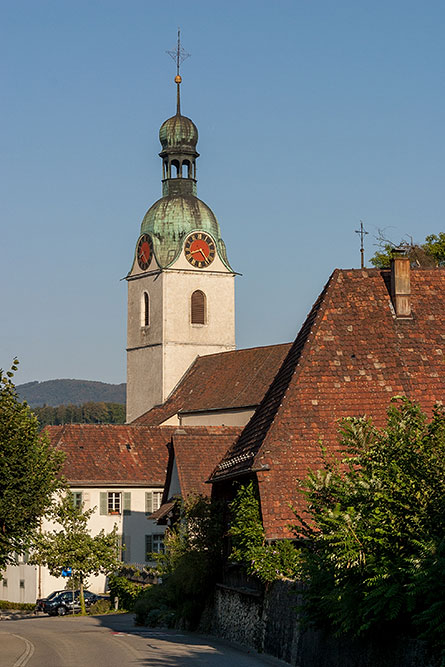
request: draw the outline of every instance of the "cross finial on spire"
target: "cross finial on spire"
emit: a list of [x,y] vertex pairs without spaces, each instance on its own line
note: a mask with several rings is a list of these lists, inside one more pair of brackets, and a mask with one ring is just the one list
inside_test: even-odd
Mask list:
[[166,51],[172,58],[176,63],[177,73],[175,78],[175,82],[177,85],[177,115],[180,115],[180,84],[182,80],[180,73],[180,66],[184,60],[192,55],[186,52],[181,45],[180,38],[180,29],[178,26],[178,34],[177,45],[175,49],[170,50]]
[[360,250],[361,256],[361,269],[364,269],[364,236],[368,234],[368,233],[364,228],[363,222],[360,219],[360,230],[355,230],[355,234],[356,233],[360,234],[361,242]]

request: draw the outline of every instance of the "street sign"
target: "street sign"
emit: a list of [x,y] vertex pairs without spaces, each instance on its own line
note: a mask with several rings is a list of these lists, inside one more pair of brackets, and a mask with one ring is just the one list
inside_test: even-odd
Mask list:
[[72,568],[70,567],[66,567],[62,569],[62,576],[64,577],[68,577],[72,575]]

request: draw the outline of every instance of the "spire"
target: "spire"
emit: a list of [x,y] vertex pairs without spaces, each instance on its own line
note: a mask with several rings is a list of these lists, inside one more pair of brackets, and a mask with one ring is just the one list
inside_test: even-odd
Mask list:
[[176,71],[175,82],[177,85],[177,106],[176,115],[179,116],[181,115],[180,104],[180,85],[182,81],[180,74],[180,66],[185,59],[191,55],[185,51],[181,45],[180,38],[180,29],[178,26],[178,32],[177,45],[175,49],[169,50],[167,52],[172,58],[176,63]]

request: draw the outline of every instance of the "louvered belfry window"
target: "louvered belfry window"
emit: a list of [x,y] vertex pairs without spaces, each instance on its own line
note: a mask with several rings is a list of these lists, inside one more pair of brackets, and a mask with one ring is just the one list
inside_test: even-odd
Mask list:
[[206,324],[206,296],[201,290],[197,290],[192,293],[191,300],[191,324]]

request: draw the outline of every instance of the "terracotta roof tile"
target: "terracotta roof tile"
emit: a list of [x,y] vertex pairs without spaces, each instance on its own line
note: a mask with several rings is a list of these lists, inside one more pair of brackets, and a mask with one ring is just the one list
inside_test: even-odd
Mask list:
[[159,486],[164,486],[168,454],[167,446],[171,439],[175,427],[146,427],[122,425],[100,425],[69,424],[62,426],[48,426],[45,430],[54,446],[67,454],[62,473],[72,485],[90,484],[109,484]]
[[417,401],[430,413],[435,401],[443,401],[445,392],[445,344],[444,323],[445,301],[445,269],[411,270],[412,319],[403,320],[395,318],[388,290],[388,272],[376,270],[336,270],[314,306],[269,390],[238,440],[222,460],[213,475],[213,481],[228,479],[232,473],[240,474],[255,470],[264,470],[258,474],[263,517],[267,538],[290,536],[288,525],[294,519],[287,503],[292,502],[302,511],[302,499],[296,492],[296,481],[305,477],[309,468],[316,468],[321,464],[319,440],[334,451],[337,446],[338,419],[352,415],[370,415],[378,426],[384,426],[389,400],[395,395],[405,395]]
[[205,483],[217,463],[236,440],[242,431],[242,427],[212,426],[207,427],[190,427],[178,429],[173,435],[173,452],[175,457],[182,497],[192,494],[198,494],[209,496],[211,492],[211,485]]
[[237,350],[197,357],[182,380],[164,404],[155,407],[135,420],[133,424],[149,424],[158,425],[179,412],[223,410],[257,406],[261,400],[277,372],[291,345],[291,343]]

